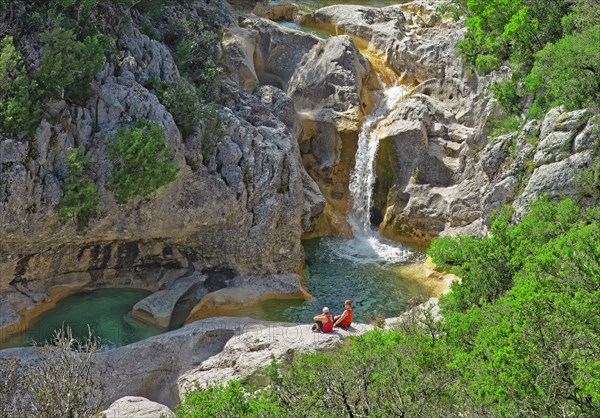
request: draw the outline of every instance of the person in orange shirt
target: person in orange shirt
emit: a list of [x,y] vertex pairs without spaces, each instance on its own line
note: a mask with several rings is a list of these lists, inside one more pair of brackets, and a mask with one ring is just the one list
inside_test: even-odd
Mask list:
[[340,326],[344,328],[350,327],[352,322],[353,312],[352,307],[351,309],[352,301],[350,300],[345,300],[344,304],[345,308],[344,312],[340,315],[334,316],[334,326]]

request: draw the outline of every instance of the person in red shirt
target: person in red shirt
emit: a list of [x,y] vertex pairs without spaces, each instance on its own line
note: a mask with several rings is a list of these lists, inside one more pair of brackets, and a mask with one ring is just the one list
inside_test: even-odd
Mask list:
[[329,311],[329,307],[324,307],[321,315],[314,316],[315,324],[313,327],[313,331],[320,331],[324,333],[331,333],[333,330],[333,318]]
[[334,318],[334,326],[340,326],[344,328],[350,327],[352,322],[353,312],[352,307],[351,309],[352,301],[350,300],[345,300],[344,304],[345,308],[344,312],[340,315],[336,315]]

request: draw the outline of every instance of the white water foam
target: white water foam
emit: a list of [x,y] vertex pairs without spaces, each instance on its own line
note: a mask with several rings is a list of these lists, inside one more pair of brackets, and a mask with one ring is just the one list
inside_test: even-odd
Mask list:
[[357,236],[351,240],[333,239],[329,239],[324,243],[327,247],[331,262],[335,262],[335,258],[347,260],[357,265],[377,264],[383,266],[387,265],[402,264],[415,260],[415,253],[397,243],[383,238],[373,233],[369,236]]

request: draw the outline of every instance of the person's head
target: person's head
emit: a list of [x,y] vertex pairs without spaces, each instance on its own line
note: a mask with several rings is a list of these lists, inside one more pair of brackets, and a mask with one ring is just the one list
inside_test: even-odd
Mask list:
[[328,307],[324,307],[322,311],[323,314],[328,315],[329,315],[329,309]]
[[345,300],[344,304],[346,308],[351,308],[352,302],[351,300]]

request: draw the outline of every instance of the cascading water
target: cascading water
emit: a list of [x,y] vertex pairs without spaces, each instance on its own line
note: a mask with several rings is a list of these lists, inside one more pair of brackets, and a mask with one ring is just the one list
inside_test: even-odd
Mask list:
[[370,214],[372,203],[373,188],[376,178],[374,167],[374,162],[378,147],[378,141],[375,134],[378,123],[388,115],[391,110],[406,93],[406,89],[400,85],[383,90],[379,106],[367,117],[359,134],[355,165],[349,184],[352,211],[349,215],[349,222],[355,235],[369,235],[373,232],[371,227]]
[[350,260],[356,263],[393,264],[405,262],[414,257],[414,253],[397,243],[382,238],[376,229],[371,228],[370,215],[373,197],[373,189],[376,178],[374,163],[378,147],[378,140],[376,136],[377,125],[383,120],[403,97],[407,91],[402,85],[381,90],[379,105],[366,119],[359,134],[355,168],[351,174],[350,185],[351,212],[349,213],[348,220],[354,234],[354,239],[341,242],[336,242],[332,251],[339,257]]

